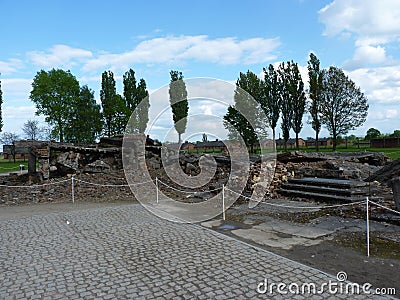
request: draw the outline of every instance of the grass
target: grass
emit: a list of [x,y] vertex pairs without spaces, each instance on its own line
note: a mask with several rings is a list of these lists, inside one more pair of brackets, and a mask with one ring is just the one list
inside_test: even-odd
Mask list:
[[[348,148],[344,145],[338,145],[337,148],[336,152],[384,152],[386,156],[390,157],[393,160],[400,158],[400,148],[370,148],[366,146],[362,146],[358,147],[353,145],[348,145]],[[315,148],[313,147],[300,147],[300,151],[309,152],[315,152]],[[333,152],[332,147],[323,147],[323,146],[319,148],[319,152]],[[294,148],[288,148],[288,151],[293,151],[296,149]],[[280,152],[283,152],[283,149],[279,149],[276,151]]]
[[7,160],[1,159],[0,162],[0,173],[4,173],[15,172],[20,170],[20,165],[24,165],[26,170],[28,167],[28,161],[18,160],[16,160],[15,164],[14,162],[11,158],[11,160]]

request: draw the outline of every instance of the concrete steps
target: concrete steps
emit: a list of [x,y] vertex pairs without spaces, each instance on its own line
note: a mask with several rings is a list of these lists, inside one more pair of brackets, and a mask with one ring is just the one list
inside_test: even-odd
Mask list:
[[369,193],[369,186],[367,182],[352,180],[329,179],[325,178],[289,178],[287,183],[282,184],[280,192],[286,195],[307,198],[313,198],[317,200],[321,199],[324,200],[332,200],[346,202],[353,202],[363,200]]

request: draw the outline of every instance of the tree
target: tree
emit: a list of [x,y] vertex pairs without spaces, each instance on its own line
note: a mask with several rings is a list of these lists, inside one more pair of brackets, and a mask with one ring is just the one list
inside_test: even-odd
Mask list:
[[280,83],[280,95],[281,111],[282,121],[281,126],[284,142],[284,146],[285,152],[287,149],[287,142],[289,138],[290,134],[290,130],[293,126],[293,121],[294,105],[292,96],[291,79],[291,71],[293,62],[287,62],[286,66],[283,61],[279,66],[278,70]]
[[114,77],[113,73],[110,71],[104,71],[102,74],[102,80],[101,84],[100,97],[103,110],[103,117],[107,136],[110,138],[113,132],[113,127],[114,123],[113,122],[116,112],[116,106],[117,96]]
[[114,112],[113,121],[111,125],[111,131],[113,135],[122,134],[124,133],[128,119],[130,114],[130,112],[127,106],[126,106],[124,98],[119,94],[116,94],[116,95],[113,108]]
[[183,77],[182,72],[176,71],[170,71],[171,80],[169,87],[169,92],[170,102],[172,110],[173,118],[175,129],[178,134],[178,142],[181,143],[181,135],[185,132],[187,124],[187,119],[189,107],[187,97],[187,92],[185,82],[183,81]]
[[202,136],[202,142],[208,142],[208,138],[206,133],[203,133]]
[[123,75],[124,95],[126,106],[129,110],[130,114],[127,115],[127,122],[131,117],[131,123],[139,133],[144,133],[149,119],[148,117],[148,113],[150,105],[149,101],[148,92],[146,87],[146,83],[144,79],[140,79],[139,84],[137,83],[134,70],[130,69]]
[[255,145],[259,142],[259,138],[267,137],[266,122],[261,116],[263,111],[260,104],[254,99],[259,99],[262,97],[263,89],[262,81],[252,72],[248,71],[247,73],[240,73],[236,85],[234,96],[235,106],[229,106],[227,113],[224,117],[224,126],[229,132],[229,139],[237,139],[241,136],[247,147],[250,147],[250,151],[253,152]]
[[333,151],[336,151],[338,135],[346,135],[349,130],[352,130],[360,126],[365,122],[368,112],[369,105],[367,103],[367,99],[361,91],[359,87],[356,87],[355,83],[347,77],[341,69],[331,66],[327,72],[323,84],[323,94],[321,106],[321,121],[329,131],[333,139]]
[[68,71],[57,69],[53,69],[47,72],[43,70],[39,71],[33,79],[32,90],[30,94],[30,98],[36,105],[36,115],[44,115],[47,122],[54,127],[54,131],[59,138],[60,142],[64,142],[64,134],[69,123],[74,104],[79,96],[79,83],[75,77]]
[[381,132],[378,130],[374,128],[370,128],[369,130],[368,128],[365,138],[365,140],[369,140],[374,138],[378,138],[381,137]]
[[269,125],[272,129],[273,135],[273,140],[275,143],[275,131],[280,114],[281,99],[279,95],[280,91],[280,83],[277,71],[275,70],[273,65],[271,63],[268,68],[269,69],[263,68],[264,76],[264,97],[260,97],[260,104],[264,112],[267,117]]
[[39,121],[37,120],[27,120],[23,125],[22,130],[24,133],[27,139],[36,140],[41,138],[41,134],[42,128],[39,127]]
[[289,65],[291,66],[289,77],[289,82],[288,82],[293,105],[293,117],[292,128],[295,133],[296,141],[296,149],[299,150],[299,134],[302,129],[303,125],[303,117],[306,107],[306,98],[304,90],[304,84],[302,80],[301,75],[297,63]]
[[[3,125],[2,114],[2,106],[3,100],[2,95],[3,95],[1,87],[1,79],[0,82],[0,133],[2,130]],[[1,72],[0,74],[1,76]]]
[[390,136],[390,137],[395,138],[400,138],[400,130],[394,130],[394,131]]
[[320,62],[318,58],[312,53],[310,53],[310,58],[308,62],[309,87],[309,93],[310,103],[309,110],[311,117],[311,125],[315,132],[315,142],[316,152],[320,151],[319,150],[318,146],[319,133],[321,129],[320,112],[321,108],[322,96],[322,90],[324,74],[324,70],[320,70]]
[[103,127],[102,116],[100,110],[100,105],[95,102],[94,93],[86,84],[80,88],[80,93],[73,108],[70,124],[66,132],[66,141],[70,142],[79,143],[93,143],[98,136],[101,132]]
[[19,140],[19,136],[17,134],[9,132],[3,132],[0,136],[0,143],[2,143],[4,145],[11,145],[11,154],[13,157],[14,164],[16,162],[15,153],[15,141]]

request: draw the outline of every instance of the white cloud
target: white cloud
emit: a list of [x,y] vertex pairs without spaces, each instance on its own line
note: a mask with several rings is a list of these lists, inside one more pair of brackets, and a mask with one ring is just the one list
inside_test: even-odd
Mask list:
[[27,100],[29,96],[31,89],[31,85],[32,81],[31,79],[19,78],[6,78],[1,80],[2,82],[3,100],[5,104],[9,101],[9,99],[23,100]]
[[335,0],[323,8],[319,12],[319,19],[325,26],[324,35],[333,36],[339,35],[346,38],[354,37],[356,49],[352,59],[345,62],[344,66],[348,69],[352,69],[385,63],[389,64],[393,58],[386,56],[386,50],[384,46],[400,40],[400,6],[398,0]]
[[23,64],[22,60],[18,59],[10,59],[6,62],[4,61],[0,61],[0,74],[4,75],[8,75],[16,72],[20,70],[19,69],[23,68],[24,64]]
[[27,56],[32,63],[37,66],[47,68],[69,68],[75,65],[79,62],[83,62],[89,59],[93,56],[92,52],[87,50],[77,48],[73,48],[69,46],[65,45],[55,45],[46,52],[40,51],[32,51],[27,53]]
[[118,54],[108,53],[99,54],[96,58],[91,59],[84,65],[83,70],[88,71],[92,71],[101,68],[111,67],[111,69],[126,69],[133,64],[138,63],[173,63],[173,62],[193,59],[199,61],[224,64],[229,64],[244,63],[249,64],[266,62],[276,57],[273,52],[280,44],[279,38],[270,38],[272,39],[259,38],[249,39],[240,41],[232,37],[212,39],[205,35],[200,35],[196,36],[169,36],[147,40],[140,42],[133,50]]
[[400,105],[400,66],[395,66],[370,68],[363,68],[348,72],[350,78],[361,88],[368,98],[370,100],[378,104],[391,105],[395,104]]
[[344,68],[349,69],[354,69],[365,66],[370,65],[375,65],[379,64],[386,63],[391,60],[386,57],[386,53],[385,48],[380,46],[375,46],[363,45],[356,48],[355,52],[351,60],[344,63]]
[[387,43],[393,41],[398,40],[400,36],[400,6],[398,0],[335,0],[323,8],[319,12],[319,20],[325,24],[324,34],[331,36],[342,34],[351,33],[356,35],[356,43],[358,46],[365,45],[374,45]]

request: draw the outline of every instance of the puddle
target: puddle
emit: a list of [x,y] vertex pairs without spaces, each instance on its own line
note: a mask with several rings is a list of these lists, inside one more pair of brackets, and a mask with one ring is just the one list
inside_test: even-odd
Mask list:
[[224,224],[222,225],[217,227],[217,229],[224,230],[231,230],[238,229],[238,227],[230,224]]

